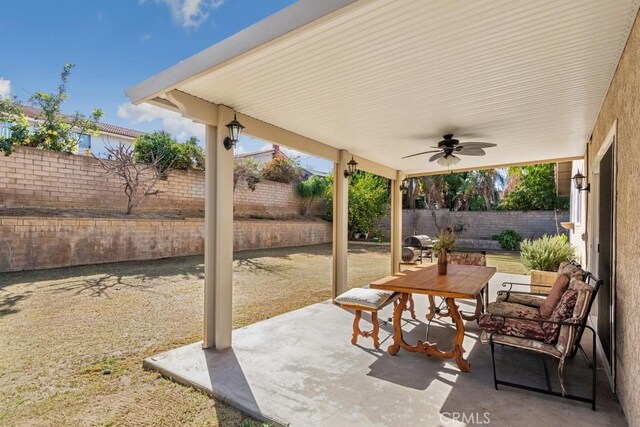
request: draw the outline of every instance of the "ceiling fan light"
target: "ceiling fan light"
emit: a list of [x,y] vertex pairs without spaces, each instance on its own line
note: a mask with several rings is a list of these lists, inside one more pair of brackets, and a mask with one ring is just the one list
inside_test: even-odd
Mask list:
[[455,165],[460,162],[460,158],[456,156],[451,154],[448,154],[438,159],[437,163],[443,166],[449,167]]

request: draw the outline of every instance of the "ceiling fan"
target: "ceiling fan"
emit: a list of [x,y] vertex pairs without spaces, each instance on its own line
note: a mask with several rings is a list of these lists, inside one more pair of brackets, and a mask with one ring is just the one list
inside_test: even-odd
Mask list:
[[408,156],[402,157],[402,159],[433,153],[438,153],[433,155],[429,158],[429,162],[437,161],[441,166],[451,166],[457,164],[461,159],[455,155],[484,156],[486,153],[483,148],[495,147],[496,144],[485,142],[470,142],[462,143],[457,139],[455,139],[453,134],[443,134],[443,140],[439,141],[437,145],[436,150],[432,150],[413,154]]

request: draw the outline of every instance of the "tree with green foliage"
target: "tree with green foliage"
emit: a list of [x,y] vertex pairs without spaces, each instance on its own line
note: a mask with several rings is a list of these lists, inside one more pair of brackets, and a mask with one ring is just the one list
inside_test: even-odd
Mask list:
[[297,187],[297,193],[302,198],[304,210],[303,214],[308,217],[311,213],[312,204],[325,194],[327,186],[327,178],[315,175],[299,183]]
[[185,143],[178,142],[172,135],[165,131],[159,130],[151,133],[143,134],[134,141],[135,157],[135,161],[149,163],[154,159],[158,159],[158,165],[160,173],[165,177],[168,173],[170,168],[186,170],[187,169],[204,169],[205,157],[204,151],[198,144],[197,138],[193,137],[189,138]]
[[103,115],[102,110],[95,108],[89,117],[77,112],[71,115],[62,114],[62,105],[68,97],[67,85],[73,64],[66,64],[61,73],[61,82],[56,92],[50,93],[36,91],[29,99],[28,104],[40,110],[39,116],[35,118],[35,123],[31,126],[18,99],[14,97],[0,100],[0,122],[10,123],[8,135],[0,136],[0,149],[7,156],[11,154],[14,146],[25,146],[46,149],[60,152],[77,153],[81,136],[90,133],[97,135],[99,130],[98,123]]
[[500,209],[509,210],[553,210],[557,209],[564,210],[568,209],[568,197],[557,197],[555,177],[555,164],[551,163],[546,164],[530,165],[515,169],[511,168],[508,173],[509,174],[516,177],[516,179],[510,178],[518,182],[504,195],[499,207]]
[[234,160],[234,177],[233,186],[234,192],[240,180],[244,180],[247,184],[248,188],[255,191],[257,185],[262,179],[260,168],[257,162],[253,157],[241,158],[236,157]]
[[[406,195],[414,200],[423,195],[426,207],[436,207],[459,211],[476,210],[490,210],[496,206],[498,199],[497,186],[502,183],[504,177],[495,169],[489,169],[467,172],[453,173],[415,178],[416,185],[412,187],[416,189]],[[411,207],[413,202],[409,199],[404,205]]]
[[[377,220],[389,213],[389,204],[390,198],[389,191],[388,180],[382,177],[362,171],[358,171],[349,178],[348,195],[348,229],[349,237],[353,238],[357,232],[367,234],[372,231]],[[331,174],[327,180],[327,187],[326,196],[329,216],[332,216],[333,196],[333,177]]]

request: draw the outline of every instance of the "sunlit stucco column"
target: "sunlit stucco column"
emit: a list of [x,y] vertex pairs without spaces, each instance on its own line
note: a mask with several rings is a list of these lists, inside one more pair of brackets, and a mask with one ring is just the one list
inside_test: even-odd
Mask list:
[[334,298],[347,290],[347,265],[348,243],[348,180],[343,173],[347,169],[348,155],[347,151],[340,151],[340,161],[334,164],[333,211],[333,288],[332,297]]
[[203,347],[219,349],[230,347],[232,339],[232,280],[233,258],[233,150],[226,150],[222,143],[227,131],[223,124],[232,120],[232,114],[228,108],[218,108],[218,127],[206,125],[205,210],[205,272],[204,331]]
[[396,273],[400,271],[400,266],[402,250],[402,193],[400,188],[400,184],[405,176],[400,170],[397,173],[396,179],[391,180],[391,222],[390,226],[391,232],[391,272]]

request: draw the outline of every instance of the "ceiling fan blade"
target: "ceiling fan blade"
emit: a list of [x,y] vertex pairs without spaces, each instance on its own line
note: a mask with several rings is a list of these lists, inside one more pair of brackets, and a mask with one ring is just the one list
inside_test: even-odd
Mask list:
[[458,145],[459,146],[467,148],[488,148],[497,146],[497,144],[485,142],[466,142]]
[[471,148],[469,149],[464,149],[458,150],[457,149],[456,154],[460,155],[479,156],[483,156],[487,153],[481,148]]
[[402,159],[404,159],[408,158],[422,155],[430,153],[441,152],[441,150],[430,150],[432,151],[427,151],[413,154],[408,156],[402,157]]
[[432,162],[437,160],[445,156],[445,152],[442,151],[434,155],[429,158],[429,162]]

